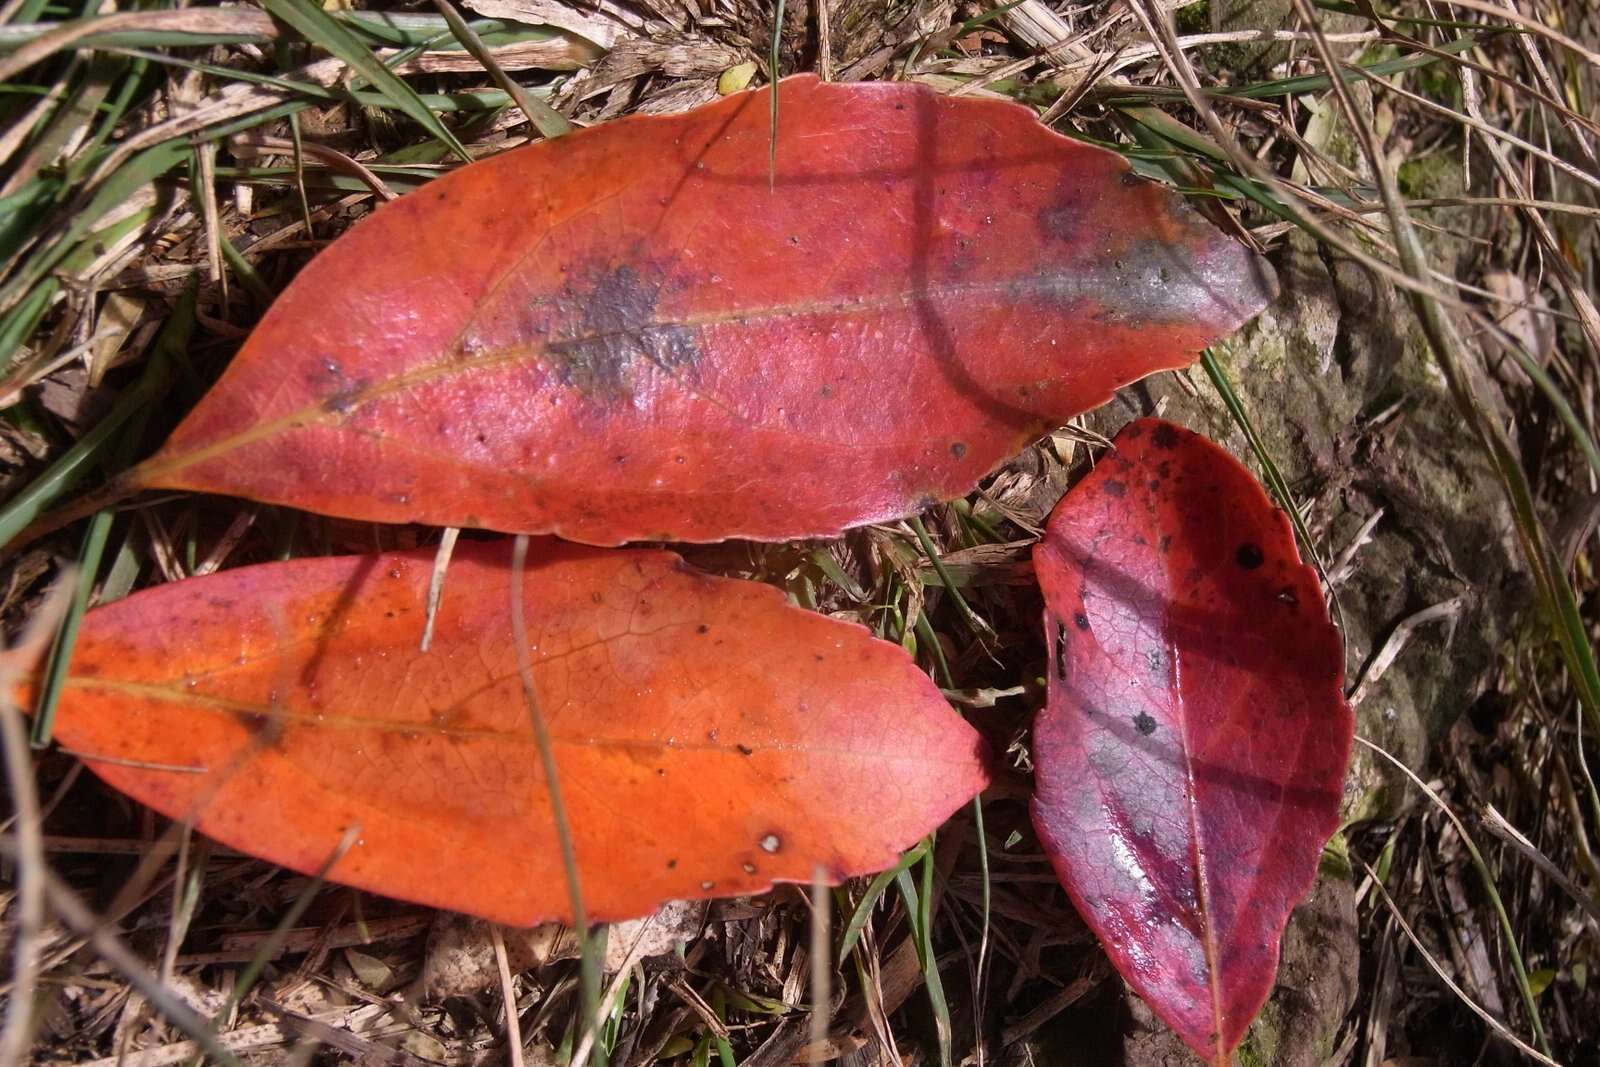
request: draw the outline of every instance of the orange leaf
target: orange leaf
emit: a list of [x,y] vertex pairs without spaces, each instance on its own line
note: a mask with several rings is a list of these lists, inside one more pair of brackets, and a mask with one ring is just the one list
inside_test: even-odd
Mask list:
[[126,485],[223,492],[364,520],[550,533],[598,545],[640,540],[792,539],[901,516],[963,493],[1038,434],[1108,399],[1115,388],[1161,369],[1188,365],[1201,347],[1260,311],[1274,288],[1268,267],[1192,213],[1176,193],[1133,176],[1121,156],[1051,133],[1025,108],[1001,101],[943,97],[910,84],[826,84],[806,75],[784,81],[775,174],[768,174],[769,97],[744,93],[679,116],[626,118],[469,165],[378,210],[313,260],[269,311],[213,391]]
[[[509,544],[462,544],[450,571],[430,653],[418,652],[432,558],[428,552],[312,559],[250,567],[146,590],[86,616],[54,735],[109,784],[235,848],[303,872],[318,868],[353,823],[361,839],[331,872],[338,882],[519,926],[570,915],[557,840],[511,637]],[[781,881],[809,881],[818,867],[833,881],[884,867],[985,785],[981,742],[898,646],[872,638],[864,629],[790,607],[773,587],[701,575],[667,551],[585,549],[552,542],[539,548],[523,580],[537,698],[552,735],[590,918],[603,921],[650,913],[662,900],[760,892]]]

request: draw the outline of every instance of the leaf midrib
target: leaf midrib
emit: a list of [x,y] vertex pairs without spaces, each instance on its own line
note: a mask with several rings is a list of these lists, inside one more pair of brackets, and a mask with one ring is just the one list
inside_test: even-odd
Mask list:
[[[162,478],[280,434],[319,425],[341,424],[365,405],[417,386],[466,374],[539,359],[554,347],[586,344],[636,336],[647,331],[708,328],[735,322],[742,326],[810,315],[862,316],[910,306],[917,303],[986,294],[1033,295],[1061,287],[1053,275],[987,282],[950,282],[871,297],[802,302],[688,315],[672,320],[642,322],[636,329],[590,331],[507,347],[463,359],[446,356],[408,372],[397,374],[353,393],[339,411],[328,411],[325,404],[339,393],[335,391],[317,403],[176,456],[163,451],[133,469],[129,480],[140,486],[159,486]],[[671,374],[673,369],[652,359],[651,364]]]
[[[536,744],[531,732],[502,730],[494,728],[448,727],[433,723],[368,719],[337,713],[310,713],[173,688],[166,685],[119,680],[73,677],[66,681],[69,688],[150,699],[234,715],[280,721],[300,726],[341,731],[369,730],[386,733],[418,734],[475,739],[530,746]],[[625,740],[563,735],[552,729],[552,741],[562,745],[586,748],[645,749],[662,752],[685,751],[738,755],[742,759],[759,752],[790,752],[878,760],[901,763],[967,766],[973,761],[906,752],[903,748],[878,752],[853,748],[807,744],[752,744],[688,741]]]

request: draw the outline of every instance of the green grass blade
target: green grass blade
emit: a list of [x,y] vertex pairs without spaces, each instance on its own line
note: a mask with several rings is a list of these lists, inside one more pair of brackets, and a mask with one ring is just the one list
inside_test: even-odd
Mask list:
[[779,127],[779,70],[781,35],[785,14],[785,0],[777,0],[774,17],[769,59],[770,94],[769,168],[769,183],[775,187],[777,150]]
[[947,1002],[937,964],[937,955],[931,940],[932,919],[931,908],[933,893],[934,859],[930,838],[928,848],[921,860],[921,884],[919,889],[908,871],[902,871],[895,877],[909,914],[912,918],[912,932],[934,1020],[940,1056],[940,1067],[950,1067],[952,1030]]
[[293,28],[307,39],[321,46],[342,60],[392,101],[395,106],[415,120],[465,162],[471,162],[472,157],[454,135],[424,103],[413,88],[380,61],[348,27],[308,0],[259,0],[263,8]]
[[177,139],[151,147],[135,154],[102,183],[81,209],[77,210],[52,240],[28,259],[27,263],[0,290],[0,306],[7,305],[41,280],[76,248],[82,239],[108,212],[134,195],[139,190],[189,160],[190,150],[187,140]]
[[244,256],[224,234],[220,241],[220,250],[225,261],[233,270],[241,283],[264,308],[272,302],[275,295],[250,262]]
[[[48,658],[31,731],[34,747],[45,747],[49,742],[68,668],[116,512],[108,508],[93,515],[79,555],[79,584],[57,633]],[[172,380],[173,352],[187,347],[195,319],[195,292],[190,289],[180,301],[155,342],[145,371],[137,384],[121,397],[112,414],[123,413],[113,428],[132,418],[129,430],[121,437],[116,466],[126,462],[142,437],[145,424]]]
[[926,854],[929,844],[925,839],[903,854],[895,866],[878,874],[869,884],[866,892],[855,907],[843,931],[838,952],[840,966],[849,957],[875,907],[892,882]]
[[494,58],[489,49],[448,0],[435,0],[436,5],[453,33],[467,52],[471,54],[490,75],[497,85],[511,97],[536,129],[546,138],[555,138],[570,132],[572,126],[565,117],[548,104],[524,91],[523,87],[508,75]]
[[194,324],[194,299],[192,293],[181,299],[155,343],[151,358],[139,380],[120,396],[108,414],[26,487],[0,509],[0,546],[4,546],[74,487],[101,457],[120,430],[133,417],[153,410],[171,385],[173,376],[172,349],[186,347]]
[[[1287,514],[1307,560],[1313,565],[1324,584],[1329,586],[1327,573],[1319,551],[1294,501],[1288,484],[1256,430],[1242,402],[1212,350],[1208,348],[1202,354],[1202,365],[1233,420],[1245,436],[1262,469],[1264,479],[1281,509]],[[1341,634],[1345,632],[1342,613],[1337,596],[1331,596],[1331,601]]]
[[59,701],[82,621],[115,516],[113,511],[106,509],[94,514],[81,548],[78,561],[79,583],[73,592],[66,616],[59,627],[47,658],[39,699],[32,721],[30,741],[36,749],[47,747],[50,742]]

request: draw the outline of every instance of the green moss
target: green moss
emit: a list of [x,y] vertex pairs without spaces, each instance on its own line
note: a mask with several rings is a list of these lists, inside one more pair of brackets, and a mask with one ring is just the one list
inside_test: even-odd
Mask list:
[[1211,0],[1203,0],[1201,2],[1182,9],[1176,15],[1177,28],[1180,34],[1186,35],[1207,32],[1211,29]]
[[1236,1051],[1236,1061],[1239,1067],[1270,1067],[1278,1062],[1281,1039],[1282,1018],[1280,1010],[1276,1004],[1269,1000],[1247,1032],[1245,1038]]
[[1397,171],[1397,179],[1403,193],[1409,198],[1424,198],[1457,195],[1461,193],[1461,168],[1455,157],[1441,152],[1437,152],[1404,161]]

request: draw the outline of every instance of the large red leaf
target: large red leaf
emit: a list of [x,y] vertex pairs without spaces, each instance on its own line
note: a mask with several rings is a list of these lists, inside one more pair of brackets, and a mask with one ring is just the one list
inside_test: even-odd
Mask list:
[[769,96],[748,92],[679,116],[626,118],[472,164],[380,209],[315,258],[269,311],[216,387],[129,484],[224,492],[360,519],[548,532],[599,545],[641,540],[793,539],[893,517],[960,494],[1038,433],[1104,401],[1118,385],[1181,364],[1263,307],[1274,285],[1263,262],[1201,220],[1171,191],[1134,177],[1120,156],[1051,133],[1027,109],[1001,101],[947,98],[908,84],[825,84],[807,76],[783,81],[775,171],[769,171]]
[[1187,430],[1156,420],[1141,420],[1117,435],[1115,448],[1057,507],[1033,556],[1045,597],[1050,671],[1048,704],[1036,719],[1034,824],[1059,878],[1125,978],[1187,1043],[1212,1063],[1225,1063],[1272,988],[1286,917],[1312,886],[1322,846],[1337,826],[1339,801],[1353,733],[1353,716],[1342,697],[1343,654],[1313,571],[1299,561],[1289,523],[1246,470],[1221,449]]
[[[331,877],[374,891],[518,925],[570,914],[560,854],[511,636],[509,550],[504,543],[461,546],[450,569],[430,653],[418,653],[432,552],[299,560],[247,568],[151,589],[86,616],[54,734],[107,782],[173,818],[198,814],[198,829],[233,847],[304,872],[320,866],[353,823],[361,837]],[[661,900],[761,892],[777,881],[809,881],[819,868],[830,881],[884,867],[986,784],[980,741],[903,650],[854,626],[791,607],[773,587],[701,575],[669,552],[587,549],[550,542],[530,564],[523,583],[537,695],[552,734],[589,916],[603,920],[649,913]]]

